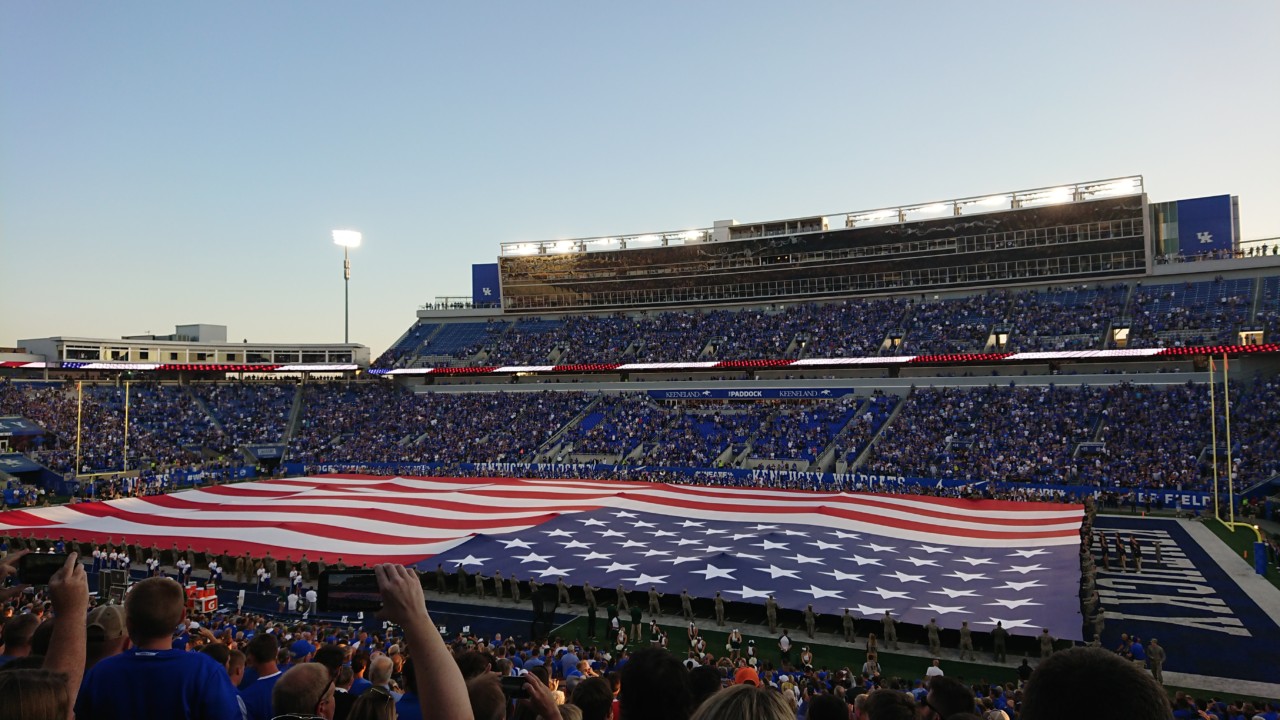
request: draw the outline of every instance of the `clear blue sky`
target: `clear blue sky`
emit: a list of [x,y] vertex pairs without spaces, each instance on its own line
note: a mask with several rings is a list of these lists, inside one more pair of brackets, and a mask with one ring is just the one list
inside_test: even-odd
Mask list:
[[439,295],[470,295],[470,264],[495,260],[500,242],[704,227],[719,219],[758,220],[861,209],[1141,173],[1153,201],[1226,193],[1240,195],[1244,237],[1280,236],[1280,4],[1271,0],[1232,2],[676,2],[666,3],[42,2],[11,0],[0,5],[0,344],[57,334],[112,337],[196,322],[226,324],[234,340],[328,343],[342,337],[341,250],[330,242],[329,229],[349,226],[365,232],[365,245],[353,252],[352,339],[380,352],[413,322],[415,308]]

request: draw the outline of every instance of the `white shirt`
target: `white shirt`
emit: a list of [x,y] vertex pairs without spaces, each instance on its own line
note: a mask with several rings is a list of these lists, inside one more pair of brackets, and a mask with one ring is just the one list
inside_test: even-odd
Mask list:
[[928,677],[932,677],[943,676],[944,674],[943,670],[938,666],[930,666],[926,671],[925,675]]
[[316,589],[309,589],[306,593],[306,599],[309,605],[310,605],[314,608],[318,600],[318,595]]

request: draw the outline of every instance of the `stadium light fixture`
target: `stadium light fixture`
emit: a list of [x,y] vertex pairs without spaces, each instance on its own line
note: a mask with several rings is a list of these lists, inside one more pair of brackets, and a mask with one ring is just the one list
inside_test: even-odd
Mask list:
[[332,237],[335,244],[343,247],[344,251],[343,273],[344,281],[344,344],[349,344],[349,285],[351,267],[349,257],[349,250],[354,247],[359,247],[362,242],[362,233],[354,230],[332,230]]

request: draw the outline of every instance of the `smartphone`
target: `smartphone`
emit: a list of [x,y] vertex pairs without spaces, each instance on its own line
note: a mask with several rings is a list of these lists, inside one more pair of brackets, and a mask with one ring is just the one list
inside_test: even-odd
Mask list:
[[49,554],[45,553],[29,553],[18,560],[17,577],[19,583],[33,585],[47,585],[52,576],[65,565],[67,557],[66,553]]
[[501,686],[505,696],[512,699],[522,699],[527,697],[527,688],[525,678],[521,676],[503,676],[501,679]]
[[376,577],[372,569],[350,569],[341,571],[327,570],[319,576],[318,604],[320,612],[358,612],[378,610],[382,608],[382,599],[379,591]]

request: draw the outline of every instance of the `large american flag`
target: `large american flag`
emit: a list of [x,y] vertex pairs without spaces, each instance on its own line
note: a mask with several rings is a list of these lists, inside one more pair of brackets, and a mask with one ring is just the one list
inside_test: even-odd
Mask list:
[[905,623],[924,624],[934,617],[943,628],[956,628],[964,619],[977,631],[990,630],[998,620],[1014,634],[1035,635],[1044,627],[1059,638],[1080,640],[1081,622],[1078,599],[1080,506],[1043,503],[574,480],[466,479],[331,475],[216,486],[166,495],[0,513],[0,533],[96,542],[114,541],[225,553],[345,562],[348,566],[389,561],[457,569],[552,582],[562,576],[568,584],[645,591],[652,585],[662,592],[707,598],[719,591],[728,600],[762,603],[772,593],[782,607],[800,609],[811,603],[818,613],[877,618],[888,610]]

